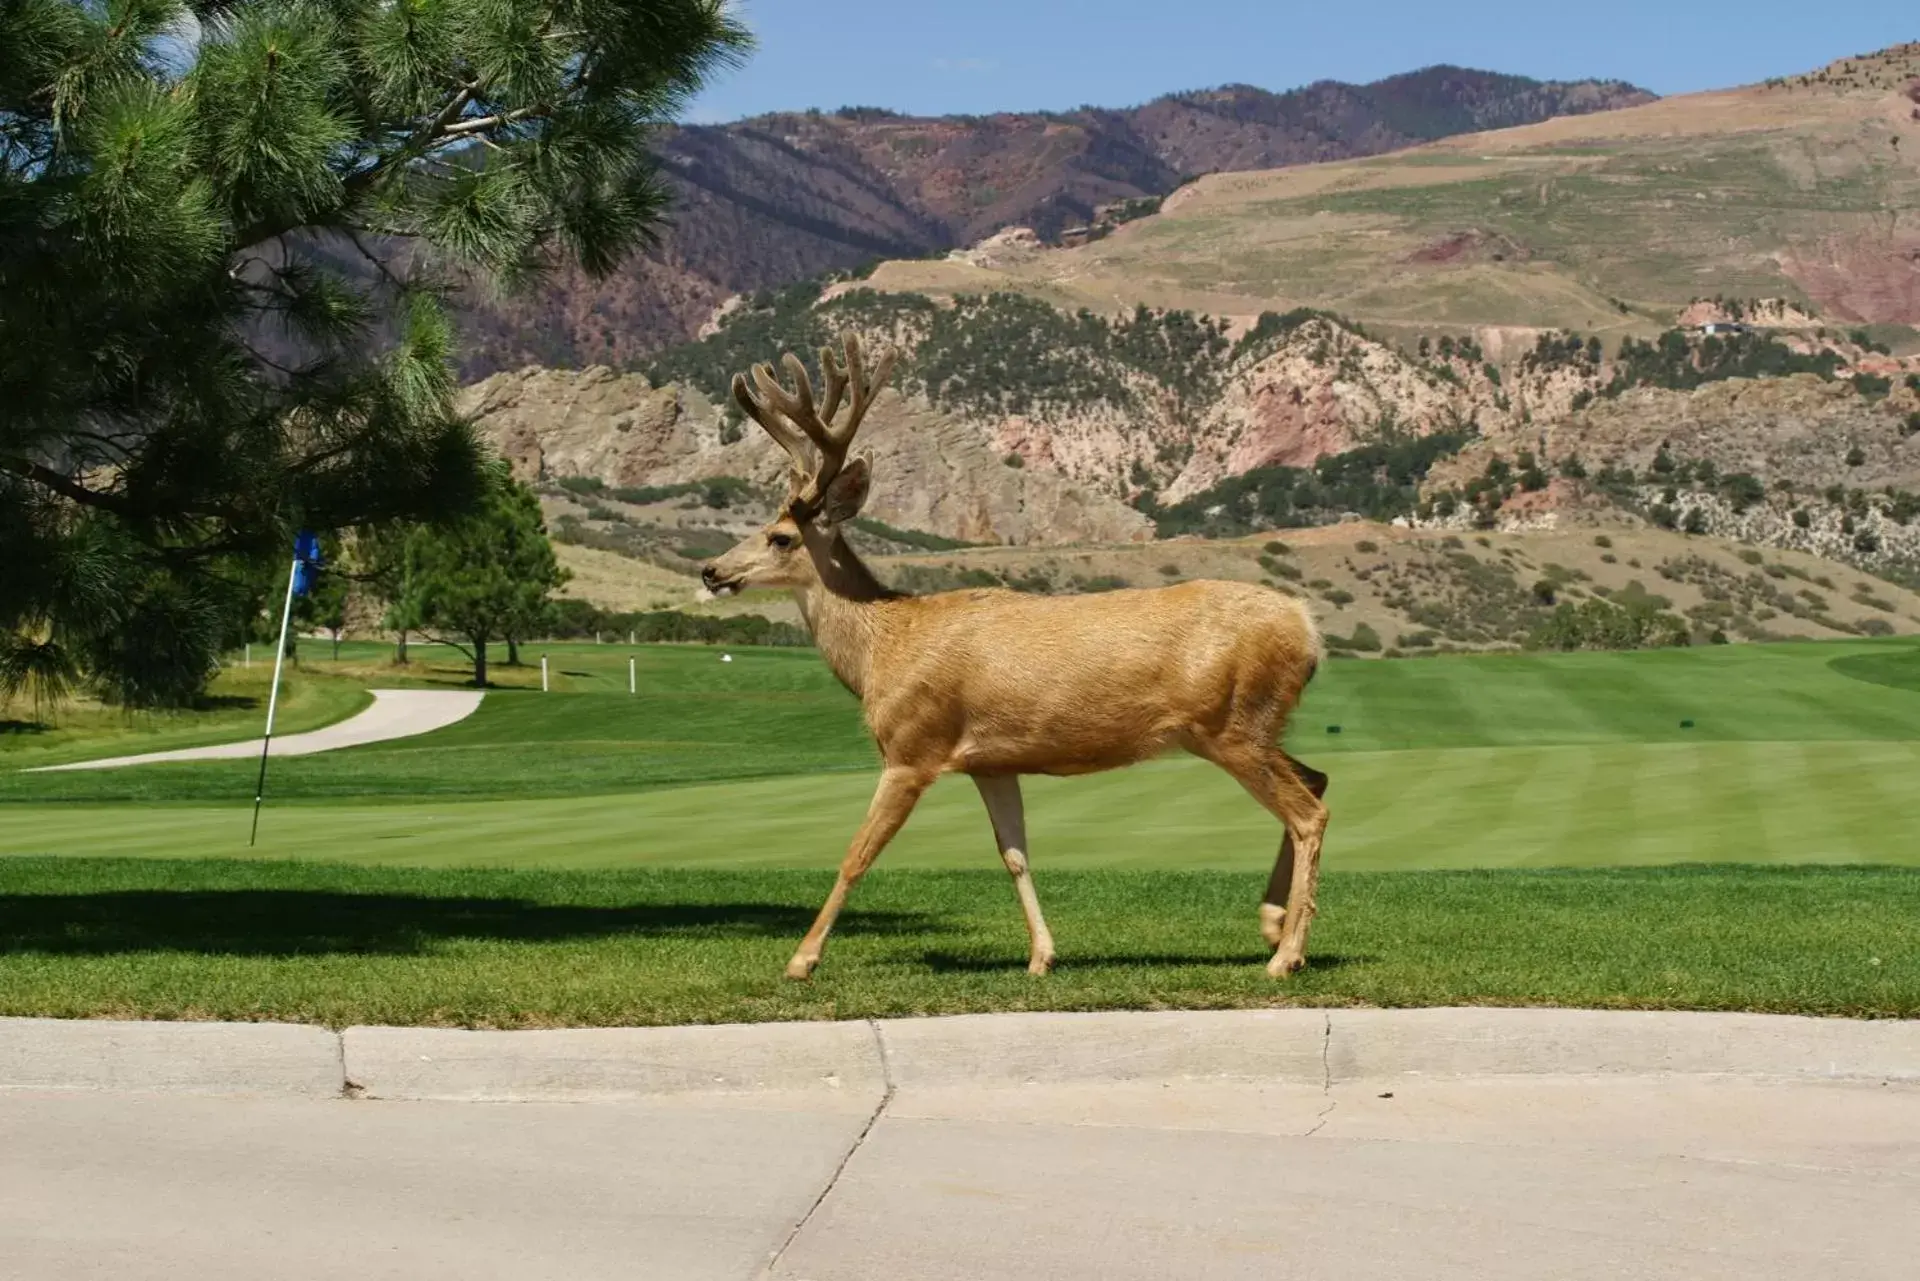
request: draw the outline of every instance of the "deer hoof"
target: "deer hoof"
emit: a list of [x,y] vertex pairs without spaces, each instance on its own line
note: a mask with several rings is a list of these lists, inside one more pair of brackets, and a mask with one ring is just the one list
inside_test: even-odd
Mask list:
[[817,964],[817,959],[811,959],[796,955],[787,965],[784,972],[786,978],[791,980],[802,981],[810,979],[811,975]]
[[1282,906],[1269,903],[1262,903],[1259,910],[1260,928],[1263,938],[1270,947],[1278,948],[1283,940],[1283,928],[1286,909]]
[[1052,954],[1034,955],[1030,960],[1028,968],[1029,974],[1036,976],[1044,976],[1049,974],[1054,964],[1054,958]]
[[1297,955],[1283,952],[1278,954],[1267,964],[1267,974],[1273,978],[1285,978],[1305,968],[1305,958],[1303,954]]

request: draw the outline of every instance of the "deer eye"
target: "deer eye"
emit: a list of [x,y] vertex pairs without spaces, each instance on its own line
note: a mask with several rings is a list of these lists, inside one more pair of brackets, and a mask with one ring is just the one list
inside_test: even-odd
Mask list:
[[787,550],[793,546],[794,540],[792,536],[784,533],[769,534],[769,541],[774,548],[781,550]]

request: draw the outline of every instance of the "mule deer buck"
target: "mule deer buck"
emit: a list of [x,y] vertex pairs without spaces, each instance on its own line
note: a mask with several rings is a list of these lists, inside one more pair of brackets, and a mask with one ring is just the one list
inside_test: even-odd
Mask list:
[[789,492],[779,517],[703,568],[705,587],[721,596],[748,587],[789,587],[820,652],[836,676],[858,697],[884,763],[877,789],[822,909],[785,970],[790,979],[809,978],[846,899],[938,776],[952,771],[971,775],[984,801],[1003,862],[1011,873],[1030,937],[1030,973],[1045,974],[1054,963],[1054,946],[1030,876],[1019,775],[1078,775],[1130,765],[1177,745],[1221,766],[1284,824],[1284,839],[1260,913],[1261,933],[1275,950],[1267,971],[1277,978],[1303,967],[1327,812],[1321,801],[1327,779],[1279,749],[1281,731],[1321,658],[1319,636],[1306,606],[1283,593],[1239,582],[1208,581],[1082,596],[1043,597],[996,589],[909,596],[885,588],[854,553],[841,532],[869,495],[870,461],[847,455],[859,425],[887,380],[895,353],[887,351],[868,376],[857,337],[848,335],[842,361],[830,346],[819,354],[824,386],[818,396],[801,360],[784,355],[795,385],[786,388],[767,363],[731,382],[736,401],[790,456]]

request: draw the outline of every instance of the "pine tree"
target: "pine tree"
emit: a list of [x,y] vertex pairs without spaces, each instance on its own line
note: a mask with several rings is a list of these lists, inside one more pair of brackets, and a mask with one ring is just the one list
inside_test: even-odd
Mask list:
[[487,645],[503,639],[513,645],[551,622],[551,593],[569,577],[557,564],[534,493],[522,485],[503,480],[478,513],[456,522],[416,529],[411,546],[417,609],[426,626],[468,654],[474,663],[474,685],[487,685]]
[[604,275],[651,235],[667,199],[645,141],[715,70],[743,54],[749,41],[725,0],[9,0],[0,7],[0,564],[0,692],[62,690],[82,681],[133,706],[182,703],[202,689],[220,649],[253,625],[296,528],[327,530],[460,514],[484,500],[487,471],[471,429],[452,412],[451,329],[441,302],[452,288],[523,287],[564,261]]

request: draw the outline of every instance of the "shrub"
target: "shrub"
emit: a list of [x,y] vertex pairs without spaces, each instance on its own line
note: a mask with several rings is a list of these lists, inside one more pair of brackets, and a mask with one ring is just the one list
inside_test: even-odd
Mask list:
[[1170,578],[1179,576],[1182,572],[1181,568],[1178,564],[1172,563],[1165,563],[1159,567],[1158,572],[1162,575]]
[[605,482],[596,476],[574,475],[557,478],[556,483],[560,488],[577,495],[599,494],[607,488]]
[[1845,464],[1850,467],[1857,467],[1863,465],[1865,461],[1865,453],[1858,445],[1849,448],[1845,456]]
[[1556,586],[1553,582],[1546,579],[1541,579],[1532,586],[1532,595],[1535,602],[1543,606],[1552,606],[1556,600]]
[[1351,593],[1341,589],[1336,588],[1323,591],[1323,598],[1337,607],[1342,607],[1353,602],[1355,598]]
[[1382,641],[1377,632],[1366,622],[1356,624],[1349,638],[1349,644],[1352,649],[1367,652],[1379,652],[1382,648]]
[[1595,546],[1602,548],[1612,548],[1613,542],[1609,536],[1603,534],[1595,537],[1593,541]]
[[1013,469],[1023,469],[1025,465],[1024,457],[1016,452],[1010,452],[1004,457],[1003,461],[1006,466]]
[[1603,553],[1600,558],[1601,562],[1607,564],[1618,564],[1618,559],[1614,554],[1610,553]]
[[1879,637],[1893,635],[1895,631],[1894,627],[1885,619],[1877,618],[1868,618],[1859,623],[1856,630],[1863,635]]
[[1270,540],[1263,544],[1263,550],[1270,555],[1278,556],[1291,554],[1292,549],[1285,542],[1278,540]]
[[1792,522],[1796,527],[1804,530],[1810,528],[1811,522],[1811,514],[1805,507],[1794,509],[1791,516]]
[[1759,551],[1750,548],[1740,550],[1737,554],[1740,560],[1747,564],[1757,566],[1762,564],[1764,557]]
[[1360,553],[1365,554],[1373,554],[1379,551],[1378,544],[1370,540],[1360,540],[1355,545],[1355,550]]
[[1708,528],[1705,514],[1702,509],[1696,507],[1688,510],[1682,525],[1683,531],[1690,535],[1701,535],[1706,533]]

